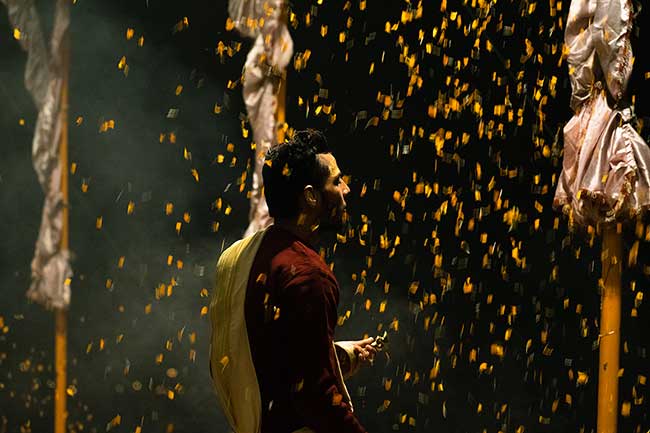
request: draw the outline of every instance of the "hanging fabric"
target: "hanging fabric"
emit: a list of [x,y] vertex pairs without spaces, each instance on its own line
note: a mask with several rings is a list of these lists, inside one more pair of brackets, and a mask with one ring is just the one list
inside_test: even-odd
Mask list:
[[25,85],[34,100],[38,113],[33,140],[32,151],[33,164],[45,196],[39,233],[36,243],[35,254],[31,264],[32,280],[27,296],[49,308],[67,308],[70,301],[70,281],[72,273],[68,251],[61,248],[64,203],[61,188],[61,171],[67,168],[60,165],[59,152],[62,125],[60,119],[63,78],[64,40],[69,27],[70,12],[68,2],[57,2],[49,54],[46,48],[38,14],[33,0],[0,0],[7,6],[10,24],[15,28],[14,33],[27,54],[27,61],[25,75]]

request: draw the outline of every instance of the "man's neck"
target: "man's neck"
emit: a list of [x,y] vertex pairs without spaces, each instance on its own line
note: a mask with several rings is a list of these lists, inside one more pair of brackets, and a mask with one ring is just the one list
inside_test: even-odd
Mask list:
[[293,234],[305,243],[315,249],[319,243],[320,239],[318,227],[305,223],[299,224],[296,217],[296,219],[277,219],[274,221],[274,225]]

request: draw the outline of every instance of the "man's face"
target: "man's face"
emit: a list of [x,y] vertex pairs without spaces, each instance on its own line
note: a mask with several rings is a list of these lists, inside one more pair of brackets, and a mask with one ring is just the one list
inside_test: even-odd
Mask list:
[[351,191],[343,179],[342,174],[332,153],[317,154],[320,163],[329,168],[329,175],[321,191],[322,201],[320,209],[320,228],[325,230],[330,229],[340,229],[343,225],[343,220],[346,208],[345,196]]

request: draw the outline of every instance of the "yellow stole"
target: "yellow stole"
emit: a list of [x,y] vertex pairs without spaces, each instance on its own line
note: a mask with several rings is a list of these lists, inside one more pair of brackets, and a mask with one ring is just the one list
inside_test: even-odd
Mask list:
[[210,305],[210,316],[212,327],[212,334],[210,352],[210,370],[217,396],[224,414],[235,433],[259,433],[261,423],[261,398],[257,379],[251,354],[246,326],[244,306],[249,274],[255,257],[266,230],[262,230],[249,237],[236,242],[222,253],[217,264],[216,282]]

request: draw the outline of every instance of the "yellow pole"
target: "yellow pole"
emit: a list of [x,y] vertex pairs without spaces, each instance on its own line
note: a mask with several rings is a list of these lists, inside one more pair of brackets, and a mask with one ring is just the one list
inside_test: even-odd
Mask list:
[[280,143],[284,142],[285,138],[286,120],[286,70],[282,75],[277,96],[276,119],[276,125],[278,125],[277,134],[277,142]]
[[66,407],[66,390],[67,386],[66,369],[67,362],[66,358],[67,346],[67,314],[65,309],[57,308],[55,311],[55,359],[56,377],[55,400],[55,433],[65,433],[66,429],[67,410]]
[[[62,83],[60,116],[61,134],[59,145],[59,149],[61,169],[61,189],[63,197],[63,218],[61,244],[61,249],[65,251],[69,249],[69,214],[68,175],[68,96],[70,44],[69,34],[67,31],[63,38],[62,75]],[[56,376],[55,399],[55,410],[54,433],[65,433],[67,416],[66,399],[67,379],[66,375],[67,365],[67,310],[63,308],[55,308],[55,372]],[[65,2],[70,0],[57,0]]]
[[622,253],[621,228],[620,224],[606,225],[603,231],[602,254],[603,291],[601,296],[601,308],[599,358],[598,394],[597,433],[616,433],[617,429],[618,401],[618,382],[619,360],[621,301],[621,287]]

